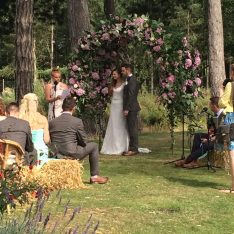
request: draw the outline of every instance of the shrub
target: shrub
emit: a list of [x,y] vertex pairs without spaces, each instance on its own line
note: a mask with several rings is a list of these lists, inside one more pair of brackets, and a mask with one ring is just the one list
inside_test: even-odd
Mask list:
[[149,93],[145,91],[143,91],[139,96],[139,102],[141,107],[140,116],[142,122],[147,126],[153,126],[157,125],[157,126],[161,127],[166,125],[166,117],[165,119],[166,114],[166,110],[162,104],[160,102],[158,97]]
[[4,102],[6,105],[10,103],[11,102],[15,101],[15,94],[14,89],[10,88],[6,87],[8,88],[5,88],[2,94],[2,98]]

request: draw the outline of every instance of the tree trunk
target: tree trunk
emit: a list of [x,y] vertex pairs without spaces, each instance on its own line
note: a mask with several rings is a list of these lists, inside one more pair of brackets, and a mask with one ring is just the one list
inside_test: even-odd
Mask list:
[[90,21],[88,5],[88,1],[86,0],[68,0],[68,15],[69,29],[71,45],[72,50],[73,50],[77,47],[78,39],[85,35],[85,31],[90,31]]
[[115,16],[115,1],[113,0],[104,0],[104,12],[106,16],[107,19],[109,19],[114,16]]
[[211,83],[211,90],[212,96],[220,96],[220,92],[219,91],[222,87],[222,83],[225,78],[225,74],[224,53],[223,30],[222,14],[221,5],[221,0],[208,0],[208,20],[209,42],[209,75]]
[[33,0],[17,0],[16,3],[16,56],[15,60],[16,66],[16,70],[15,74],[16,78],[16,99],[18,103],[26,93],[33,92],[34,63],[33,60],[33,35],[32,31],[33,17]]

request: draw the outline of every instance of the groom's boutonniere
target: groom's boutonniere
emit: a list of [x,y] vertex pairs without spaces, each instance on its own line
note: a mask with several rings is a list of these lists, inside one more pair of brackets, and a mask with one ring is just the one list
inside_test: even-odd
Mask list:
[[126,85],[128,85],[128,81],[126,79],[125,84]]

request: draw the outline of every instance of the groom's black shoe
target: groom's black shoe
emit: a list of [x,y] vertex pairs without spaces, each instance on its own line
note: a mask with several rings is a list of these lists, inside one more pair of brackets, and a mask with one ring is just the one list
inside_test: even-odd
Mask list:
[[133,156],[139,153],[135,151],[129,151],[125,153],[122,155],[127,156]]

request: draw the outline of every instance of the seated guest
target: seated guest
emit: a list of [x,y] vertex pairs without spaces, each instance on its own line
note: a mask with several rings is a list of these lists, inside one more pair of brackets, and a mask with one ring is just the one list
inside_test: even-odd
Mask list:
[[20,118],[25,120],[28,121],[32,131],[32,139],[35,149],[37,150],[38,164],[39,168],[41,166],[49,160],[48,155],[48,149],[47,145],[50,141],[49,131],[47,118],[39,113],[37,109],[38,109],[38,98],[36,94],[32,93],[29,93],[25,95],[21,101],[20,110]]
[[[209,129],[209,134],[210,138],[208,143],[208,133],[195,133],[191,152],[186,159],[177,161],[174,165],[178,167],[193,168],[198,166],[197,162],[198,158],[209,151],[214,149],[215,137],[215,127],[213,122],[211,122],[208,127]],[[218,105],[219,98],[217,97],[214,97],[210,98],[210,108],[217,118],[219,123],[222,121],[223,113],[223,109],[220,109]]]
[[0,99],[0,121],[5,119],[6,118],[5,113],[5,107],[4,103],[2,99]]
[[19,119],[19,107],[17,103],[11,102],[6,108],[6,112],[7,118],[4,120],[0,121],[0,138],[9,140],[14,141],[20,144],[23,150],[25,150],[25,156],[24,160],[27,165],[33,165],[35,164],[37,159],[36,154],[37,156],[36,150],[35,150],[33,145],[31,133],[31,129],[28,122],[24,120]]
[[62,115],[54,119],[49,122],[49,130],[52,144],[58,151],[61,155],[73,157],[79,160],[84,159],[89,154],[90,172],[91,176],[90,183],[94,183],[103,184],[107,182],[109,178],[99,176],[99,161],[98,163],[99,158],[98,145],[95,143],[86,141],[86,132],[85,134],[83,123],[81,119],[72,116],[72,115],[76,108],[76,102],[72,97],[68,97],[64,99],[62,107],[63,111]]

